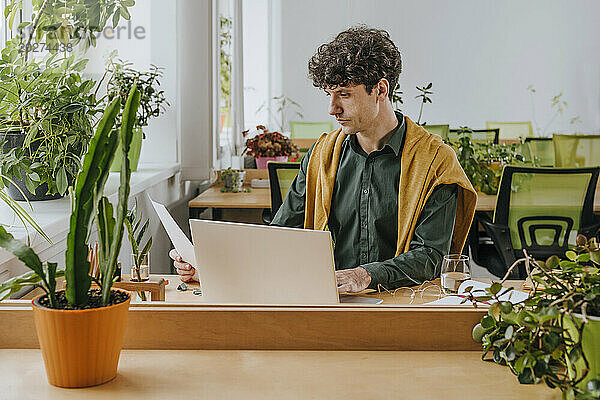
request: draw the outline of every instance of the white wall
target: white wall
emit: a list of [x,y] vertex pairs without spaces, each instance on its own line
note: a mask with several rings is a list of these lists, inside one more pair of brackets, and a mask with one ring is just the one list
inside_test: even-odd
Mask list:
[[[85,72],[96,79],[100,79],[105,69],[105,58],[109,52],[116,49],[119,53],[119,58],[132,62],[132,67],[141,71],[147,71],[151,64],[164,68],[160,88],[165,91],[165,96],[170,105],[166,107],[166,111],[158,118],[149,119],[149,125],[143,129],[146,136],[140,158],[140,163],[159,163],[166,164],[179,162],[177,149],[178,135],[177,110],[178,106],[177,91],[177,35],[176,2],[171,0],[145,0],[136,2],[135,6],[131,8],[131,18],[129,22],[121,18],[119,25],[115,31],[100,36],[97,40],[97,46],[89,50],[85,55],[90,61]],[[101,89],[105,92],[106,84],[106,79]]]
[[[427,104],[422,119],[430,124],[448,123],[453,127],[467,125],[473,128],[483,128],[486,121],[533,121],[532,102],[526,88],[532,83],[536,89],[535,102],[536,121],[543,128],[552,118],[551,97],[561,92],[568,105],[565,115],[557,119],[547,134],[557,131],[599,132],[600,125],[600,2],[593,0],[566,1],[560,0],[496,0],[463,0],[457,1],[435,0],[410,1],[406,0],[325,0],[286,1],[282,0],[282,25],[283,29],[282,58],[283,92],[303,106],[305,120],[328,120],[327,99],[307,78],[307,62],[319,45],[331,40],[338,32],[358,23],[362,23],[387,30],[403,56],[403,69],[400,80],[404,93],[403,112],[416,120],[419,105],[415,86],[433,82],[433,104]],[[568,120],[577,114],[582,122],[573,127]]]

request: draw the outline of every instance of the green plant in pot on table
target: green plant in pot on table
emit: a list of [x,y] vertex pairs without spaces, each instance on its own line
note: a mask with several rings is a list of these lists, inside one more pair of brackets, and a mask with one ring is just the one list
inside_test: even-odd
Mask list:
[[[259,125],[255,128],[262,132],[246,140],[246,146],[243,153],[255,157],[258,169],[267,169],[266,163],[269,161],[286,162],[290,156],[297,159],[299,155],[297,146],[293,144],[289,138],[278,132],[270,132],[264,125]],[[248,136],[249,131],[244,131],[243,134],[244,137]]]
[[[152,65],[148,71],[140,72],[133,68],[131,62],[115,59],[116,55],[116,50],[109,56],[107,68],[101,82],[108,75],[110,76],[107,85],[107,97],[108,101],[112,101],[116,97],[120,97],[124,101],[133,85],[136,85],[141,94],[139,107],[134,124],[134,133],[132,146],[132,150],[130,154],[130,163],[132,171],[136,171],[138,166],[141,151],[142,141],[145,137],[143,130],[148,124],[150,119],[159,117],[164,112],[169,104],[165,96],[164,91],[160,89],[160,80],[163,74],[162,68]],[[111,168],[111,171],[120,171],[120,159],[116,158]],[[121,123],[121,113],[118,114],[116,126],[118,128]]]
[[[130,280],[141,282],[149,279],[149,254],[152,244],[152,239],[151,235],[143,244],[149,225],[149,218],[142,225],[142,214],[138,215],[137,208],[137,200],[134,208],[128,211],[127,215],[124,222],[128,234],[129,242],[132,248],[132,262],[130,276]],[[147,301],[147,299],[144,291],[138,292],[142,301]]]
[[[130,296],[127,292],[111,289],[122,241],[130,188],[130,171],[128,159],[132,138],[134,121],[139,103],[140,94],[134,86],[128,97],[120,130],[112,129],[121,106],[121,98],[114,99],[107,108],[90,143],[72,193],[72,205],[64,271],[57,270],[57,264],[52,262],[42,263],[40,259],[29,247],[14,238],[0,226],[0,246],[11,252],[33,271],[19,277],[11,279],[0,286],[0,300],[26,284],[39,283],[46,293],[33,300],[33,309],[37,332],[45,362],[48,381],[54,385],[64,387],[82,387],[103,383],[115,377],[124,334]],[[123,158],[116,209],[102,193],[109,174],[109,167],[116,156]],[[91,278],[87,243],[94,218],[97,224],[100,247],[100,279]],[[56,276],[65,276],[66,286],[64,291],[56,291]],[[93,279],[100,289],[90,288]],[[122,151],[115,156],[118,143]]]
[[[587,240],[582,234],[577,237],[577,247],[566,253],[567,259],[561,260],[556,256],[552,256],[546,262],[534,261],[536,268],[530,273],[533,289],[528,299],[520,303],[498,302],[491,305],[487,314],[473,330],[474,339],[483,344],[484,351],[483,358],[490,354],[493,361],[506,366],[517,376],[520,383],[525,384],[544,382],[551,388],[559,388],[563,393],[563,398],[590,399],[600,399],[600,249],[595,239]],[[496,282],[482,294],[471,293],[473,300],[482,301],[496,299],[511,288],[503,288],[503,282]]]

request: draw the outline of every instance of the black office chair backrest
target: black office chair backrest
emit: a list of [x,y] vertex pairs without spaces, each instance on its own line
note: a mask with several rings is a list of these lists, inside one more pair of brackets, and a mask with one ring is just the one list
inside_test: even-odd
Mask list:
[[275,162],[269,161],[267,165],[269,176],[271,199],[271,215],[273,218],[283,203],[288,192],[297,175],[300,168],[300,162]]
[[569,244],[573,244],[577,231],[588,235],[596,233],[586,231],[596,223],[593,212],[595,191],[600,171],[600,167],[584,168],[542,168],[506,166],[503,171],[499,187],[494,218],[494,224],[508,227],[510,231],[510,240],[512,247],[517,253],[522,249],[527,249],[530,254],[541,258],[555,254],[564,254]]
[[549,137],[527,137],[525,140],[525,151],[530,154],[524,154],[527,160],[532,161],[536,166],[551,167],[555,165],[555,158],[553,140]]
[[[473,143],[490,143],[499,144],[499,128],[494,129],[475,129],[471,130],[470,136]],[[450,129],[448,139],[454,142],[458,137],[459,129]]]

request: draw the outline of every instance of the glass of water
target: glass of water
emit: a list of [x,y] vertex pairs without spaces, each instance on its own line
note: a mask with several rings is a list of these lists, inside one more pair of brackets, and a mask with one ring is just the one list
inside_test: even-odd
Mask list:
[[457,294],[459,286],[465,281],[471,278],[471,272],[469,258],[467,255],[459,254],[450,254],[444,256],[441,269],[441,286],[443,291],[446,295]]
[[137,256],[134,254],[131,255],[131,270],[130,281],[145,281],[149,280],[150,265],[149,260],[149,253],[142,256],[140,260],[136,260]]

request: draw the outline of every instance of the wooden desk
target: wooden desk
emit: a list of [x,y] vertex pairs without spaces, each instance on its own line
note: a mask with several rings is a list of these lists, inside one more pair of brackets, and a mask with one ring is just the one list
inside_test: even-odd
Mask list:
[[[420,286],[416,286],[412,288],[402,288],[392,291],[384,291],[378,292],[374,291],[367,293],[360,294],[359,297],[364,297],[382,299],[384,305],[421,305],[428,302],[434,301],[442,297],[440,286],[439,285],[441,280],[437,279],[432,282],[428,282]],[[202,295],[194,295],[193,291],[201,288],[198,283],[186,283],[188,290],[184,291],[180,291],[176,289],[181,282],[178,276],[172,275],[152,275],[153,279],[164,279],[169,281],[169,285],[165,286],[166,303],[202,303]]]
[[[222,193],[219,186],[213,186],[189,202],[190,214],[190,218],[197,218],[198,210],[203,210],[207,208],[213,208],[213,219],[222,219],[221,209],[259,209],[270,208],[270,193],[269,189],[260,188],[254,189],[249,193]],[[494,211],[496,202],[496,196],[482,193],[478,193],[478,199],[476,209],[479,212],[487,212]],[[600,192],[595,195],[594,212],[600,212]]]
[[[421,298],[419,294],[410,306],[410,296],[383,294],[370,295],[385,300],[384,304],[341,304],[325,306],[298,305],[294,306],[228,305],[208,304],[190,290],[180,293],[176,289],[180,279],[173,276],[161,276],[169,279],[166,289],[166,302],[132,302],[128,316],[128,322],[123,345],[125,349],[264,350],[451,350],[459,351],[476,350],[482,347],[471,339],[471,330],[488,311],[484,308],[474,308],[470,306],[424,306],[418,304],[438,298],[433,296]],[[39,347],[31,311],[31,300],[8,300],[0,303],[0,349],[25,348],[34,349]],[[192,289],[198,285],[187,285]]]
[[55,400],[84,398],[88,400],[113,399],[161,399],[182,398],[267,400],[292,399],[436,399],[453,400],[476,399],[505,399],[560,400],[560,392],[542,385],[520,385],[508,368],[480,360],[481,352],[445,351],[415,352],[391,351],[267,351],[122,350],[117,377],[104,385],[79,389],[62,389],[48,385],[40,350],[12,350],[0,350],[0,373],[1,399],[42,399]]

